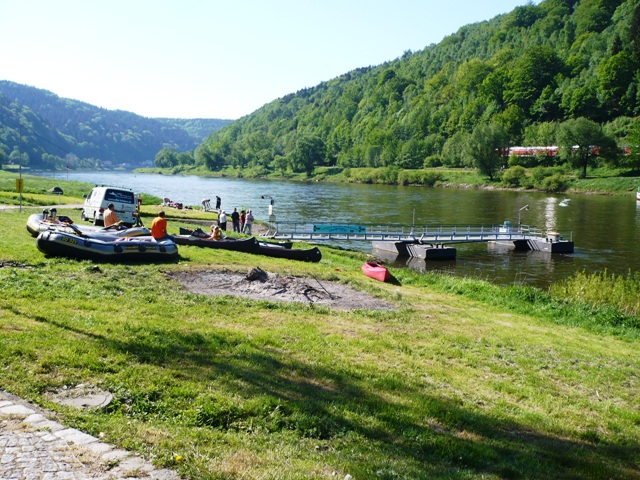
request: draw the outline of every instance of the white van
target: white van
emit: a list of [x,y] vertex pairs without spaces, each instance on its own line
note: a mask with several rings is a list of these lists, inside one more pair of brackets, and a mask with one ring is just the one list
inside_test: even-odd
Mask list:
[[137,198],[132,190],[124,188],[104,186],[99,186],[92,189],[91,193],[85,198],[83,209],[81,215],[82,220],[87,221],[92,221],[94,225],[103,225],[103,214],[110,203],[113,203],[119,220],[120,221],[131,226],[136,223],[136,216]]

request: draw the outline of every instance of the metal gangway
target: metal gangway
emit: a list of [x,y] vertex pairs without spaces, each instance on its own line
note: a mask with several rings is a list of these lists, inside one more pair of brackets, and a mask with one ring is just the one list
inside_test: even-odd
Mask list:
[[323,222],[306,223],[300,222],[274,222],[269,222],[269,228],[265,237],[281,240],[293,240],[313,242],[324,241],[367,241],[412,242],[427,244],[449,244],[498,241],[496,242],[527,240],[537,240],[544,239],[551,235],[565,240],[572,241],[572,231],[563,234],[556,232],[546,232],[538,228],[526,225],[513,225],[507,221],[501,224],[455,225],[420,226],[416,225],[409,226],[398,224],[377,225],[369,224],[354,224]]

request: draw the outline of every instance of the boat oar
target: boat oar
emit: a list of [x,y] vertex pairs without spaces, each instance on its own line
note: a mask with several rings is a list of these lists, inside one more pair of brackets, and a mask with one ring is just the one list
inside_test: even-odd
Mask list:
[[73,224],[68,224],[67,226],[73,230],[77,235],[82,237],[87,236],[83,234],[83,233],[78,227]]

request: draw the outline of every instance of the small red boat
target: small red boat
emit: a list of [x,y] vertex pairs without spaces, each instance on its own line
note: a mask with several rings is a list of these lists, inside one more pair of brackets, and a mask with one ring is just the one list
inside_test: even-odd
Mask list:
[[391,279],[391,275],[387,268],[377,263],[378,262],[369,261],[362,264],[362,269],[363,273],[371,278],[384,282],[385,282]]

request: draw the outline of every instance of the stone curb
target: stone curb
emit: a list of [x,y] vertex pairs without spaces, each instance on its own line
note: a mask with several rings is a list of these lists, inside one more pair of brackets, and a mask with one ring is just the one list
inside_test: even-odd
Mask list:
[[[99,479],[103,480],[124,479],[180,480],[180,478],[174,471],[167,469],[158,469],[138,455],[119,449],[112,445],[101,442],[95,437],[73,428],[69,428],[48,419],[33,406],[5,392],[0,391],[0,458],[0,479],[20,479],[41,478],[33,474],[38,470],[48,478]],[[61,460],[61,449],[66,448],[71,455],[81,449],[95,457],[100,467],[98,471],[87,471],[87,467],[79,462],[75,466]],[[51,459],[44,468],[41,457],[45,454],[33,454],[36,449],[44,449]],[[8,421],[20,422],[27,429],[18,429],[4,428]],[[33,438],[24,439],[26,434],[32,434]]]

